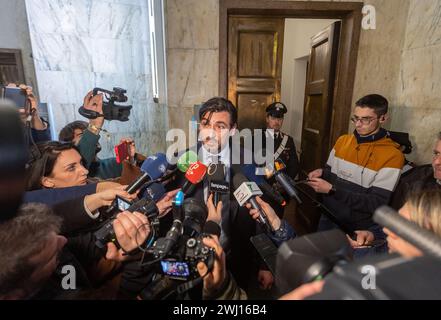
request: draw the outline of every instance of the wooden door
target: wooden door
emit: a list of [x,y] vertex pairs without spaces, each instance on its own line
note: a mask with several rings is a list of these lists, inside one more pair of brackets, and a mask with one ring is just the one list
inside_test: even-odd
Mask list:
[[255,17],[251,18],[241,17],[229,17],[228,46],[228,99],[232,101],[238,109],[238,124],[240,129],[247,128],[253,129],[265,127],[266,107],[273,102],[280,101],[284,30],[284,18],[275,18]]
[[301,148],[301,164],[302,170],[309,172],[315,169],[323,167],[327,160],[330,151],[332,147],[330,144],[330,135],[333,105],[335,74],[339,40],[341,22],[336,22],[312,38],[310,56],[308,66],[306,86]]

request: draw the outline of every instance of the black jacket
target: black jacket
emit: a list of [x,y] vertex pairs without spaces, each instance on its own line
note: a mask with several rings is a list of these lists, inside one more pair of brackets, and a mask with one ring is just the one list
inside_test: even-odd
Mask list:
[[398,185],[392,197],[390,204],[395,210],[399,210],[404,204],[409,193],[415,192],[419,192],[424,190],[433,189],[441,189],[441,185],[438,184],[435,179],[432,165],[428,164],[414,168],[402,175]]

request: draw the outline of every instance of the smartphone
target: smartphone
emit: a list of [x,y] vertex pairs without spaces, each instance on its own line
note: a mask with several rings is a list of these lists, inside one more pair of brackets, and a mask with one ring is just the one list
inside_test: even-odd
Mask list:
[[162,260],[161,263],[162,270],[163,274],[168,276],[171,278],[180,279],[180,280],[184,279],[184,280],[188,278],[190,275],[190,271],[187,263],[183,262],[166,260]]
[[115,149],[116,160],[118,164],[123,162],[124,160],[128,160],[129,158],[129,145],[125,142],[122,143],[114,147],[114,151]]
[[14,102],[15,106],[19,109],[26,108],[27,97],[26,92],[26,91],[20,88],[16,87],[3,87],[3,92],[2,97],[6,99],[8,99]]
[[116,198],[117,202],[117,206],[120,211],[126,211],[132,204],[131,202],[117,196]]

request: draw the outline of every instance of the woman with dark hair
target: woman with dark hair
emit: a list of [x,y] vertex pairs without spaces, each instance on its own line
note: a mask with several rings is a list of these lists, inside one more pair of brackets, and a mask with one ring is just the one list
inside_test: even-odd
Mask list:
[[65,143],[54,141],[37,144],[31,150],[32,158],[28,165],[28,176],[27,189],[28,191],[46,188],[61,188],[86,185],[87,181],[88,170],[82,164],[82,159],[80,154],[72,143]]

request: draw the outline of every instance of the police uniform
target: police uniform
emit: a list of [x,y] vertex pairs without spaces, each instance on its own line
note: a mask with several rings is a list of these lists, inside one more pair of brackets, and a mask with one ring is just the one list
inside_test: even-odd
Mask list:
[[[274,132],[274,160],[282,160],[286,167],[286,173],[294,180],[300,170],[300,167],[295,145],[292,137],[280,131],[278,133]],[[276,102],[269,105],[266,109],[267,115],[277,118],[283,118],[287,111],[287,107],[282,103]],[[278,216],[282,218],[284,208],[274,203],[271,203]],[[261,137],[263,137],[262,146],[265,150],[266,147],[266,137],[272,137],[271,133],[265,130],[265,134]],[[287,200],[289,200],[284,191],[277,188]],[[275,179],[271,178],[268,182],[274,186],[275,184]]]

